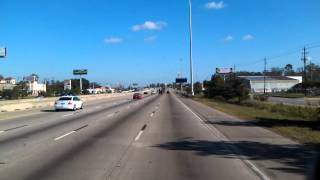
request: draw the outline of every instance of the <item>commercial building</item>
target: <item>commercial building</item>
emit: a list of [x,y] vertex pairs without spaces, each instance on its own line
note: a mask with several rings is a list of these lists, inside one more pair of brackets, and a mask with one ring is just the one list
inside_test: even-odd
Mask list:
[[302,77],[297,76],[293,77],[280,76],[266,76],[264,81],[264,76],[238,76],[241,78],[246,80],[249,87],[251,93],[263,93],[264,91],[264,87],[266,92],[280,92],[289,90],[291,88],[297,84],[299,84]]

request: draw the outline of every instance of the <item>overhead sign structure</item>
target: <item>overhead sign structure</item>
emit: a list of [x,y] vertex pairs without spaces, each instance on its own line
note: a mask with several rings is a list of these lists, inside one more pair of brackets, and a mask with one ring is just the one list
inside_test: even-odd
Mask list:
[[73,69],[73,74],[76,75],[86,75],[87,73],[87,69],[75,69],[74,71]]
[[176,78],[176,83],[186,83],[187,82],[187,78]]
[[6,57],[6,48],[0,47],[0,58],[2,58]]
[[233,68],[216,68],[216,73],[219,74],[228,74],[233,72]]

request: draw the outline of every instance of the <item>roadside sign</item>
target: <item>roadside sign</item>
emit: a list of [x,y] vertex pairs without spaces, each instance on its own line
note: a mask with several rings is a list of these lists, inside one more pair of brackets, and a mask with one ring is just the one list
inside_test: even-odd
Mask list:
[[220,68],[216,68],[216,73],[219,74],[226,74],[234,72],[233,71],[233,69],[231,68],[224,68],[218,67]]
[[187,82],[187,78],[176,78],[176,83],[186,83]]
[[87,69],[75,69],[74,71],[73,69],[73,74],[76,75],[86,75],[87,73]]
[[6,57],[6,48],[0,47],[0,58],[2,58]]

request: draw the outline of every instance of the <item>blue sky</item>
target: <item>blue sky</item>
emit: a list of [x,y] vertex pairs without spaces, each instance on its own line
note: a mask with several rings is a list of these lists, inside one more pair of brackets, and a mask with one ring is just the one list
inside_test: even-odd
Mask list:
[[[122,84],[138,83],[143,84],[154,82],[172,82],[179,71],[188,77],[188,0],[41,0],[0,0],[0,46],[6,46],[8,52],[7,57],[0,61],[0,74],[20,78],[32,73],[37,73],[42,78],[61,80],[69,78],[73,78],[72,69],[87,68],[89,73],[87,79],[101,83]],[[193,0],[193,31],[194,49],[193,53],[195,76],[195,80],[202,80],[210,77],[216,67],[231,67],[236,64],[236,70],[244,70],[261,71],[263,67],[262,58],[276,55],[299,49],[308,44],[320,44],[320,0],[227,0],[223,1]],[[292,63],[295,68],[301,66],[301,52],[296,53],[268,61],[268,66],[283,66],[288,63]],[[320,63],[320,48],[310,49],[310,56],[313,62]]]

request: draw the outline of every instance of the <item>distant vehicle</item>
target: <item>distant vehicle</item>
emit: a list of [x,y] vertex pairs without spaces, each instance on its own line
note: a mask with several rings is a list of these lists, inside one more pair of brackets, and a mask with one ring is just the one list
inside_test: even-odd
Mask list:
[[83,103],[79,97],[75,96],[62,96],[56,101],[55,102],[54,107],[56,111],[61,110],[71,110],[76,111],[78,109],[82,109],[83,107]]
[[168,94],[171,92],[167,91],[167,95]]
[[142,99],[143,97],[141,93],[134,93],[133,95],[133,99]]
[[151,93],[151,95],[155,95],[156,94],[155,90],[152,90]]
[[148,92],[146,91],[142,94],[148,94]]

